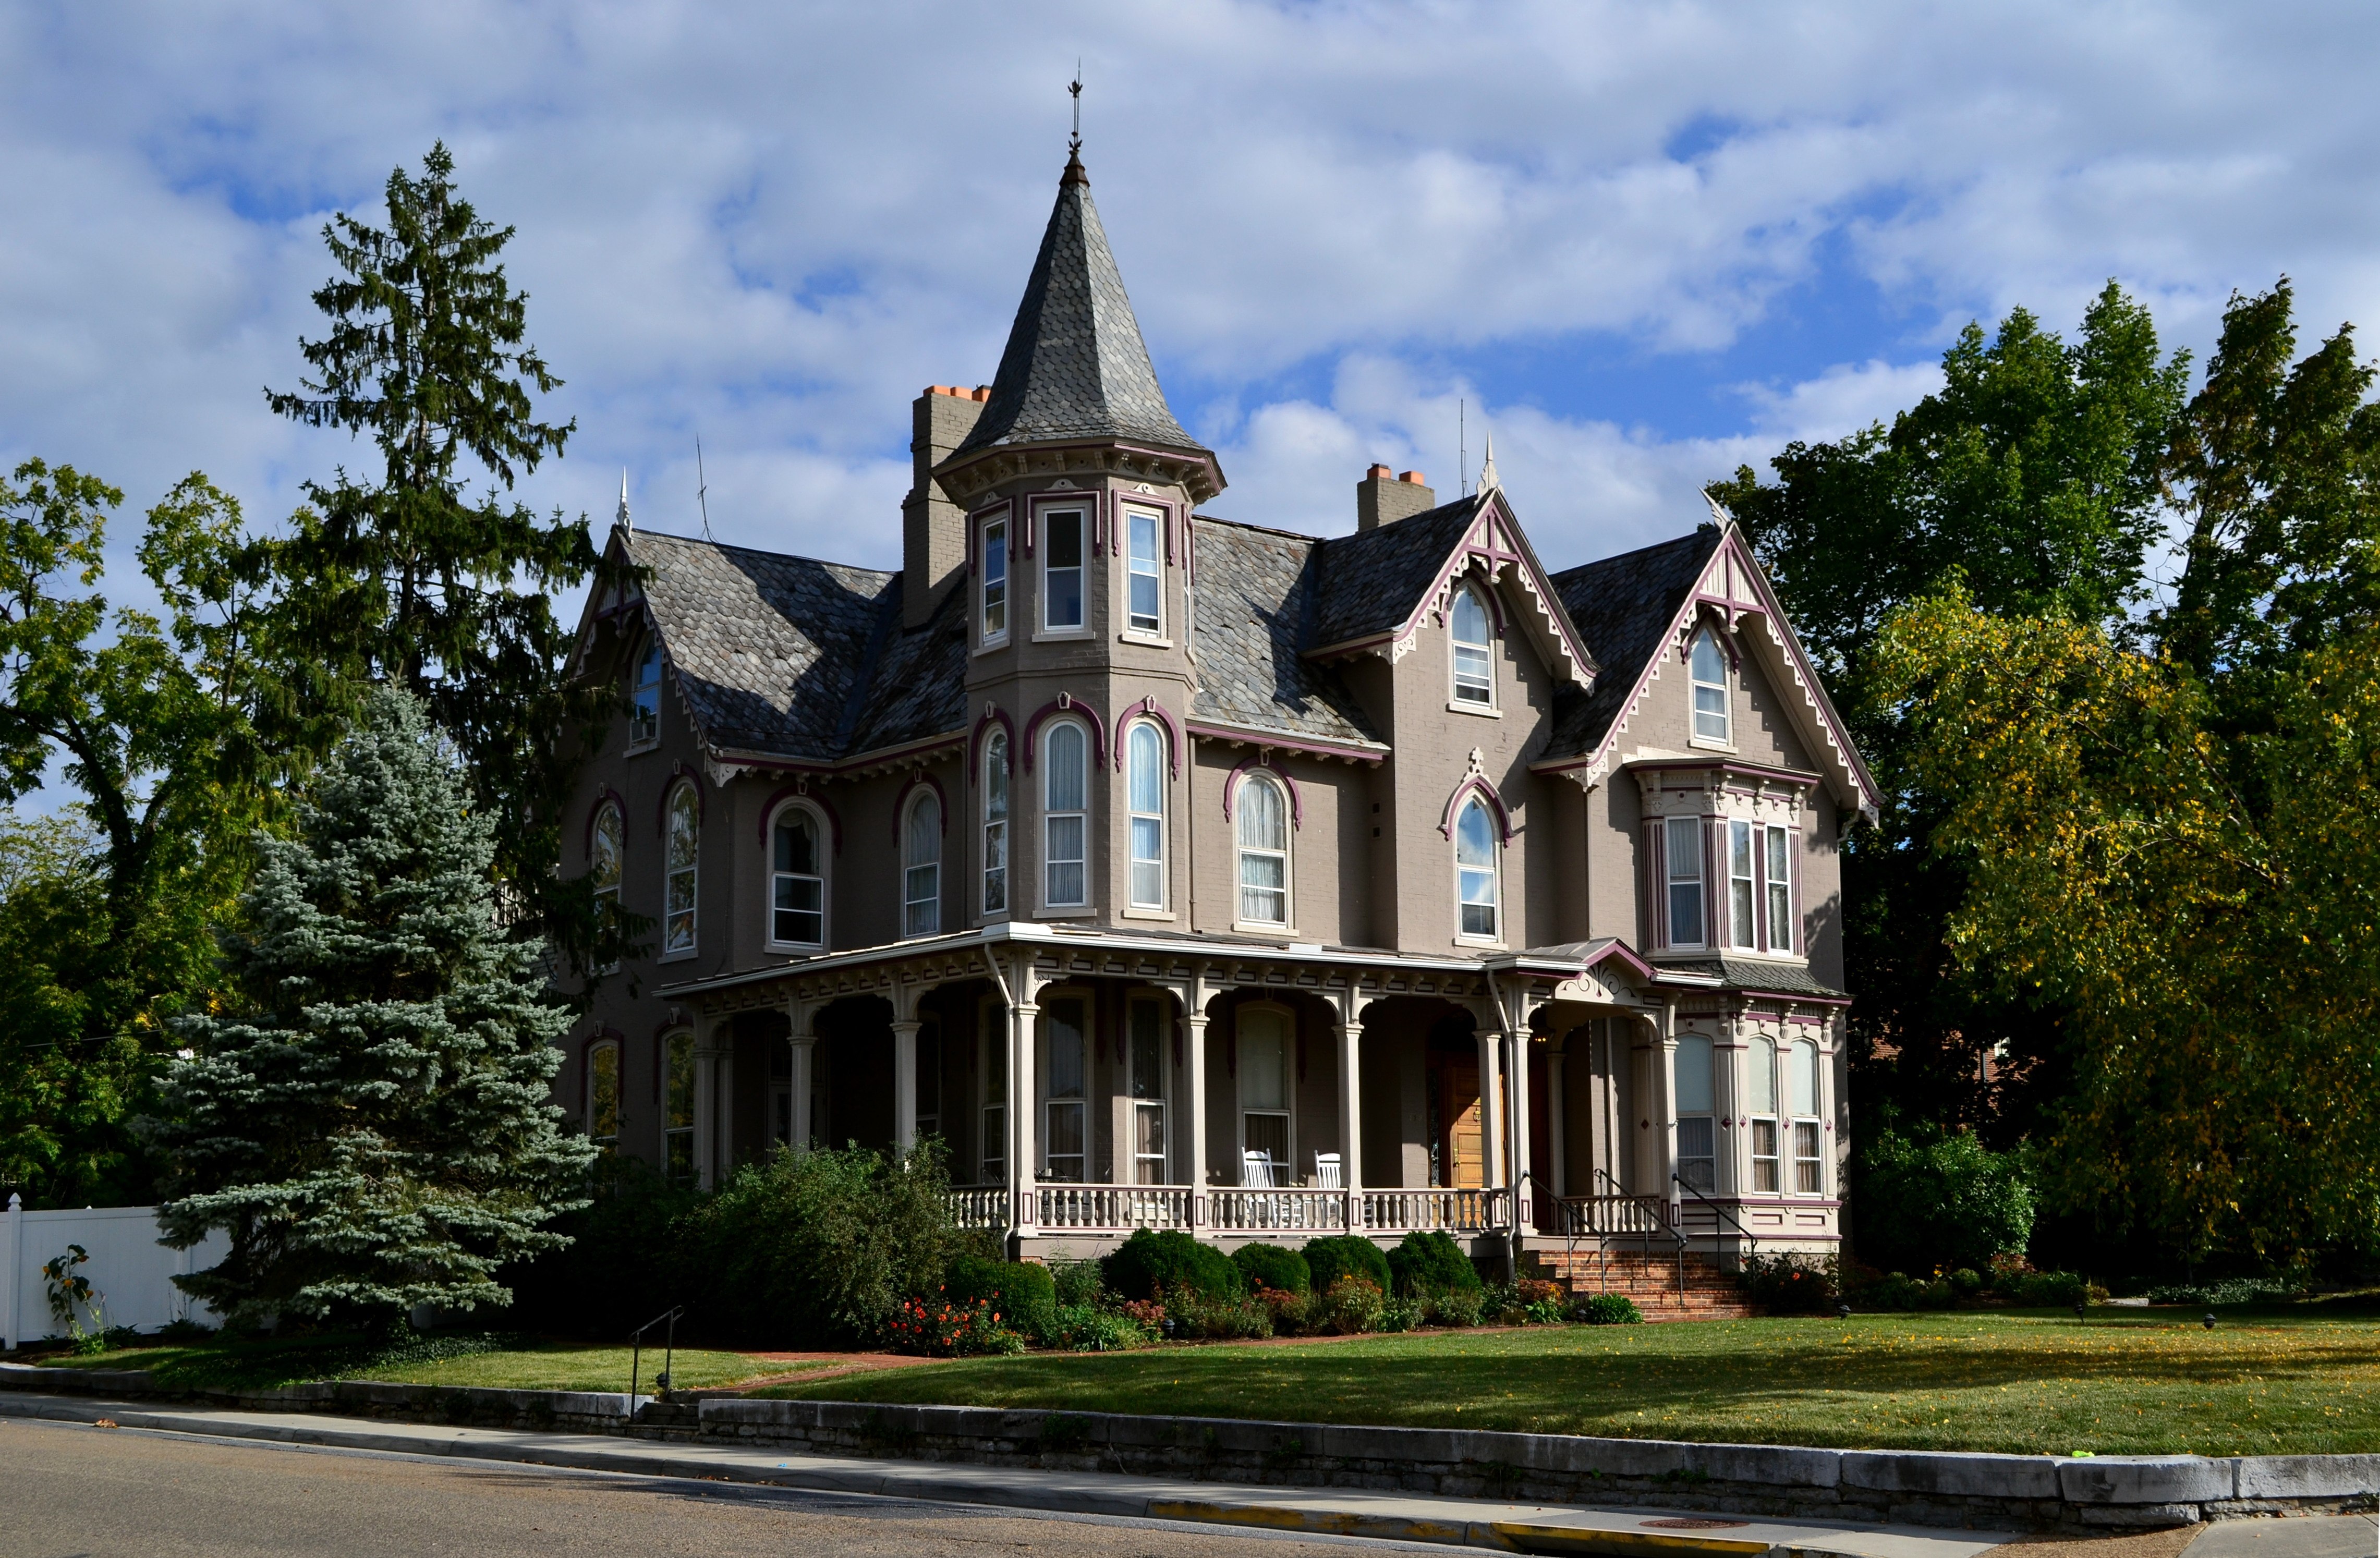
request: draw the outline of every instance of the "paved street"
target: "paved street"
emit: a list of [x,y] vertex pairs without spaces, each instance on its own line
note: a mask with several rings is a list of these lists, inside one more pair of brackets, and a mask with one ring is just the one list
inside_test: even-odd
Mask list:
[[[361,1558],[471,1553],[476,1558],[648,1558],[680,1553],[712,1558],[846,1554],[1160,1558],[1342,1558],[1358,1544],[1330,1539],[1276,1537],[1095,1517],[1038,1516],[890,1499],[809,1493],[674,1479],[587,1473],[194,1439],[59,1424],[0,1420],[0,1549],[15,1558],[244,1558],[300,1554]],[[1400,1545],[1395,1551],[1448,1552]]]

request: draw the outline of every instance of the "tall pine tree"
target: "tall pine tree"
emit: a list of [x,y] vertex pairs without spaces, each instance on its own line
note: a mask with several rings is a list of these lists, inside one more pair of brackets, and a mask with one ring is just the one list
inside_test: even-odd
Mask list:
[[320,772],[294,838],[260,840],[261,867],[242,902],[245,929],[227,947],[233,1008],[184,1019],[180,1033],[194,1053],[169,1072],[154,1138],[174,1167],[175,1194],[161,1211],[172,1245],[188,1248],[215,1227],[228,1231],[232,1248],[222,1263],[180,1283],[236,1321],[291,1317],[391,1322],[419,1303],[463,1309],[510,1302],[493,1273],[508,1260],[563,1242],[545,1223],[564,1209],[595,1153],[583,1138],[566,1135],[548,1092],[570,1015],[545,995],[537,944],[505,938],[495,919],[492,819],[476,809],[450,749],[409,695],[382,689],[366,697],[355,726]]

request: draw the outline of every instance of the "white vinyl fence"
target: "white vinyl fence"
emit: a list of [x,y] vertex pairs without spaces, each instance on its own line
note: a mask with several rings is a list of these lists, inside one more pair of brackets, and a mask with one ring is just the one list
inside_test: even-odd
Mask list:
[[[90,1257],[76,1272],[89,1282],[103,1310],[103,1324],[152,1331],[179,1319],[212,1323],[212,1311],[185,1296],[171,1278],[216,1265],[229,1249],[226,1237],[219,1229],[190,1251],[174,1250],[160,1244],[155,1207],[22,1211],[20,1198],[11,1194],[6,1212],[0,1214],[0,1344],[12,1352],[23,1343],[66,1333],[51,1309],[43,1265],[79,1244]],[[91,1330],[98,1321],[86,1307],[77,1312],[83,1328]]]

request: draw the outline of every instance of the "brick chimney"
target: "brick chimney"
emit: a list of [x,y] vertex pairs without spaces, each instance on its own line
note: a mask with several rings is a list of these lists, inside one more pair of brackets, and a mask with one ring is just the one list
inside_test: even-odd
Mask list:
[[929,619],[943,593],[963,568],[966,553],[964,513],[942,494],[929,475],[932,468],[952,454],[973,428],[990,396],[990,387],[929,386],[913,406],[913,487],[904,501],[904,627],[917,627]]
[[1433,490],[1425,484],[1423,473],[1411,469],[1392,478],[1390,466],[1374,463],[1356,487],[1358,531],[1366,531],[1438,506]]

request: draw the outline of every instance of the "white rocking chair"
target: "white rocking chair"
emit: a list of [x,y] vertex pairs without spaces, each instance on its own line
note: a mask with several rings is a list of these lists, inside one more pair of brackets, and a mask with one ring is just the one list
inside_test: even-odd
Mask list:
[[1345,1188],[1342,1154],[1316,1151],[1315,1156],[1317,1187],[1323,1189],[1337,1190]]
[[1269,1153],[1260,1150],[1244,1151],[1243,1187],[1269,1189],[1276,1187],[1273,1167]]

